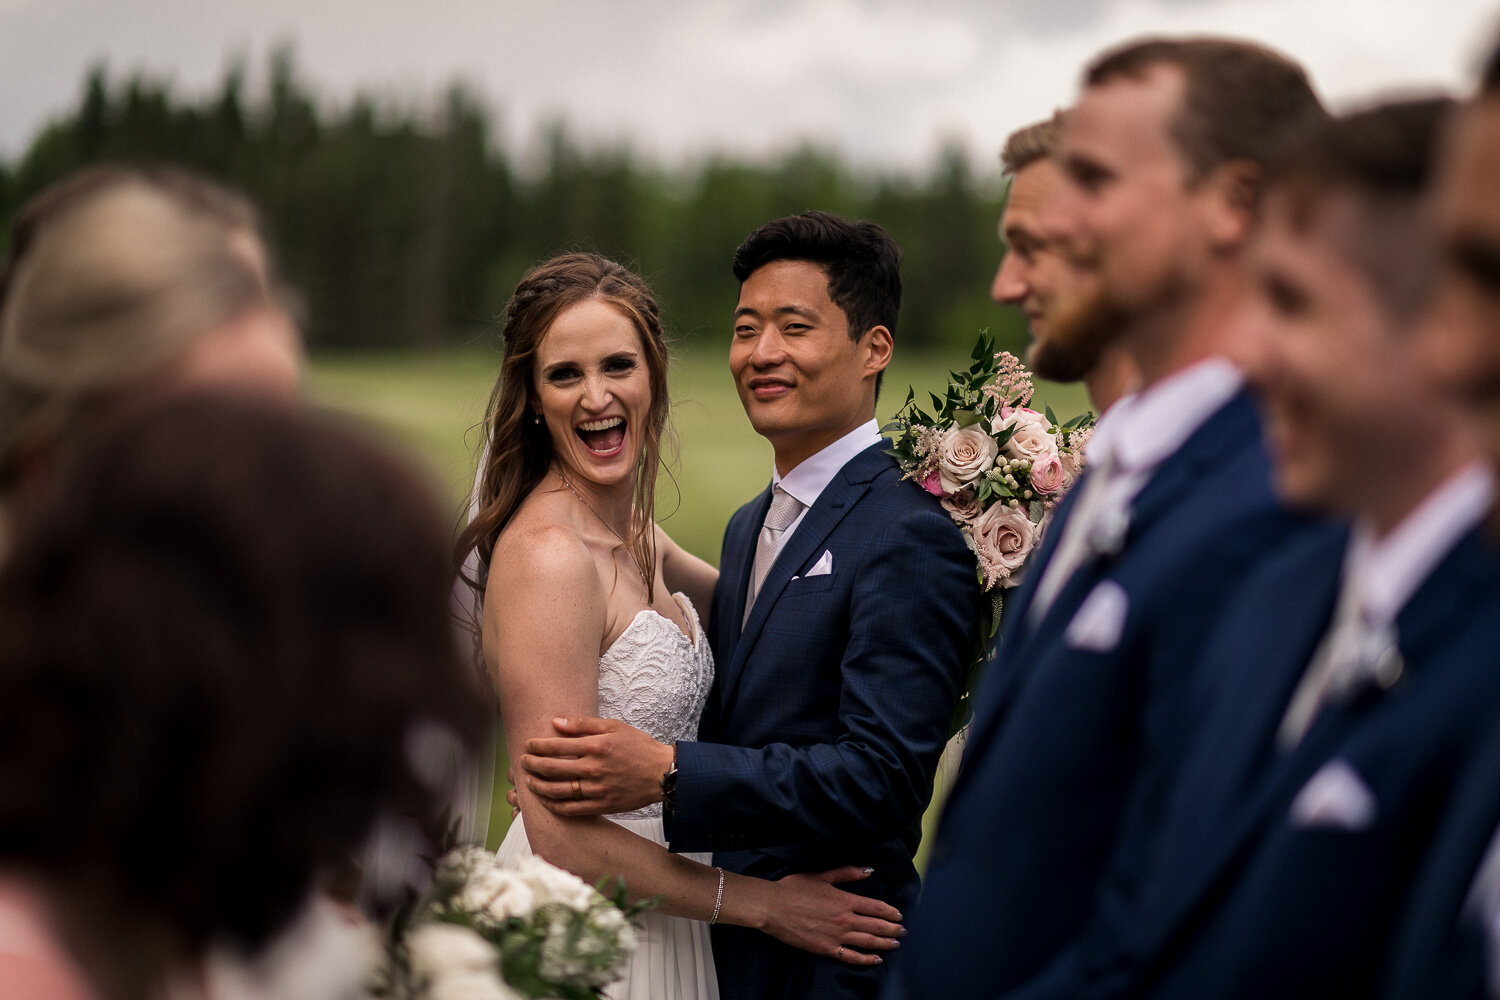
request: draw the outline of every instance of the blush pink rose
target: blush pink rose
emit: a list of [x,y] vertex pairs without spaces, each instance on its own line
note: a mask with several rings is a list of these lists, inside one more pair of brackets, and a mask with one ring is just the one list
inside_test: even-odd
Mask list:
[[941,504],[954,520],[961,524],[969,524],[982,513],[981,505],[977,501],[975,491],[971,488],[967,488],[957,493],[942,499]]
[[1056,457],[1034,461],[1030,473],[1031,488],[1037,494],[1044,497],[1054,495],[1064,488],[1066,475],[1062,462]]
[[1024,407],[1003,407],[991,426],[996,435],[1012,427],[1016,429],[1002,451],[1011,458],[1030,461],[1034,464],[1045,459],[1057,459],[1057,448],[1055,439],[1048,429],[1048,420],[1041,414]]
[[995,441],[980,427],[973,426],[953,430],[944,435],[938,447],[938,472],[943,491],[948,494],[954,493],[971,483],[991,468],[998,451]]
[[1063,474],[1063,490],[1071,489],[1081,473],[1083,465],[1082,456],[1074,450],[1060,453],[1059,458]]
[[1014,575],[1021,567],[1034,548],[1038,533],[1025,507],[1013,508],[998,502],[973,522],[970,529],[976,556],[984,576],[986,588],[998,585],[1009,587],[1020,581]]

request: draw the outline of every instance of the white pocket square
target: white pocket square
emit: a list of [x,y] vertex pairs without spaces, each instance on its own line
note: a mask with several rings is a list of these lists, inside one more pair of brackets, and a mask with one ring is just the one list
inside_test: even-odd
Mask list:
[[1128,595],[1120,583],[1106,579],[1095,586],[1073,617],[1064,633],[1065,641],[1070,648],[1099,653],[1110,652],[1117,646],[1123,633],[1129,607]]
[[806,572],[805,577],[811,577],[827,575],[833,573],[833,558],[830,550],[825,550],[823,554],[813,566]]
[[1368,828],[1375,820],[1377,809],[1375,796],[1359,773],[1345,759],[1337,758],[1328,762],[1313,775],[1297,794],[1289,810],[1289,821],[1294,828],[1360,831]]

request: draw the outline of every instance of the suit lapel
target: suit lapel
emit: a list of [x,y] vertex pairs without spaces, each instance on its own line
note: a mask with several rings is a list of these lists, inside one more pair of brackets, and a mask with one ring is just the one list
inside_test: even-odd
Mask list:
[[[1242,390],[1191,434],[1178,451],[1167,457],[1149,478],[1130,505],[1128,530],[1120,552],[1128,552],[1158,520],[1179,508],[1183,497],[1217,465],[1236,457],[1249,442],[1259,437],[1259,422],[1248,393]],[[1119,555],[1099,555],[1081,564],[1054,600],[1034,629],[1024,629],[1015,648],[1024,648],[1024,641],[1037,637],[1051,645],[1089,593]],[[1055,546],[1066,521],[1053,526],[1048,542]],[[1025,663],[1042,658],[1040,650],[1036,655],[1023,656],[1018,660],[1007,654],[1007,661]]]
[[[1309,777],[1336,753],[1363,716],[1362,706],[1386,693],[1368,686],[1349,705],[1324,707],[1298,747],[1276,763],[1238,822],[1228,827],[1233,833],[1221,840],[1211,862],[1194,877],[1182,880],[1183,886],[1198,886],[1179,898],[1182,905],[1175,918],[1157,925],[1174,937],[1218,886],[1222,886],[1231,871],[1277,818]],[[1398,645],[1409,671],[1422,668],[1433,656],[1435,648],[1470,616],[1475,602],[1496,585],[1495,564],[1487,557],[1476,531],[1465,536],[1428,576],[1397,616]],[[1332,608],[1323,617],[1325,627]]]
[[[893,462],[885,453],[886,444],[882,442],[852,458],[830,481],[780,551],[767,574],[753,607],[741,630],[728,663],[721,673],[721,704],[728,704],[768,617],[797,569],[813,556],[852,507],[867,492],[874,477]],[[750,564],[753,560],[753,538],[736,606],[742,619]],[[756,505],[762,522],[769,503],[769,489],[764,503]]]
[[732,588],[729,603],[731,613],[729,622],[723,623],[732,641],[729,648],[734,649],[739,643],[749,583],[752,572],[757,539],[771,501],[772,489],[768,485],[761,495],[749,505],[749,512],[733,545],[727,548],[725,564],[721,570],[721,575]]

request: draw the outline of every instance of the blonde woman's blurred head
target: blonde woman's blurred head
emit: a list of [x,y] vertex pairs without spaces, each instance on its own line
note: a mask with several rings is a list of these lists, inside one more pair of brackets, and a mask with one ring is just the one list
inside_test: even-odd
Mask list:
[[68,437],[78,423],[141,394],[181,388],[217,388],[294,397],[300,369],[300,341],[295,325],[277,298],[255,210],[245,198],[179,169],[102,166],[78,171],[32,198],[15,219],[9,254],[0,266],[0,496],[12,492],[28,464]]

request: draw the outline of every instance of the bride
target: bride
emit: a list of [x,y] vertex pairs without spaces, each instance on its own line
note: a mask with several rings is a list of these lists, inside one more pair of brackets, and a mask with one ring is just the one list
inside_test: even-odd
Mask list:
[[[552,719],[598,715],[620,718],[662,741],[693,740],[712,679],[713,659],[695,608],[707,607],[718,571],[676,545],[653,521],[653,496],[668,408],[666,347],[656,304],[641,279],[613,261],[591,254],[568,254],[545,262],[526,273],[507,306],[503,332],[505,358],[487,410],[487,457],[479,478],[478,513],[459,540],[460,555],[475,551],[488,574],[472,582],[482,599],[481,634],[484,659],[498,686],[506,743],[514,760],[529,738],[552,735]],[[864,965],[870,958],[840,944],[851,921],[881,928],[870,948],[891,948],[900,914],[884,903],[835,889],[832,883],[856,881],[869,873],[852,867],[767,881],[711,868],[708,856],[667,852],[659,804],[615,817],[560,817],[541,807],[524,783],[518,789],[520,813],[500,849],[501,857],[515,863],[531,851],[593,883],[603,876],[622,877],[633,899],[659,897],[658,907],[646,914],[637,951],[624,979],[607,993],[612,997],[717,998],[707,925],[714,921],[753,927],[804,950]]]

